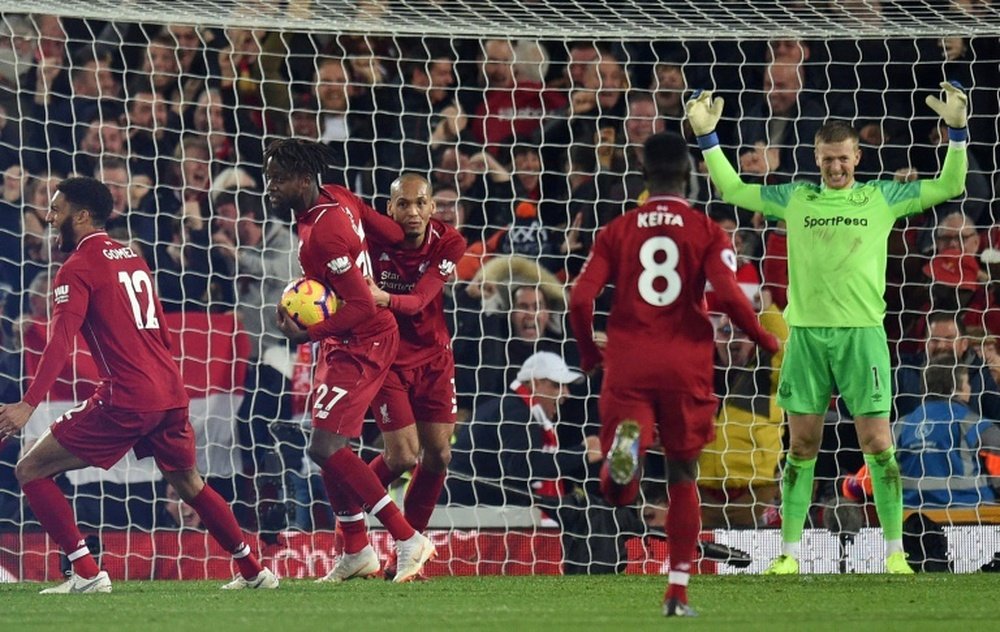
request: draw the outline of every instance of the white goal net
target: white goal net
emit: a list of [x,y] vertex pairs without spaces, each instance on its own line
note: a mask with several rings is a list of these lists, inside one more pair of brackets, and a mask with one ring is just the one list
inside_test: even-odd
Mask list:
[[[116,201],[109,232],[142,252],[154,272],[192,403],[200,470],[233,507],[244,530],[256,536],[265,562],[289,577],[326,574],[339,545],[320,476],[304,453],[310,431],[306,405],[311,357],[276,338],[272,312],[282,286],[298,273],[288,218],[271,218],[262,195],[262,150],[271,139],[291,136],[321,141],[332,149],[327,181],[344,185],[383,211],[391,182],[402,172],[418,172],[432,182],[438,218],[459,228],[471,247],[446,290],[446,309],[453,334],[459,409],[450,475],[429,529],[441,553],[431,574],[662,572],[670,546],[663,536],[664,466],[655,452],[649,460],[640,505],[615,510],[603,504],[585,445],[598,431],[599,376],[575,385],[552,424],[503,417],[502,402],[525,359],[539,350],[556,352],[572,367],[579,359],[566,316],[567,292],[601,226],[645,198],[640,146],[654,131],[673,130],[691,139],[691,201],[730,231],[739,256],[739,281],[769,329],[783,336],[787,278],[784,226],[722,203],[713,190],[683,115],[683,102],[698,88],[713,89],[727,101],[718,136],[745,178],[767,183],[818,178],[811,139],[827,118],[847,119],[862,133],[861,179],[935,177],[948,136],[924,101],[945,80],[959,81],[970,94],[970,161],[966,195],[899,224],[890,238],[886,324],[895,366],[893,424],[904,474],[907,514],[920,511],[946,527],[954,570],[974,571],[999,553],[1000,429],[1000,323],[995,278],[1000,274],[997,180],[1000,152],[1000,10],[985,0],[738,2],[340,0],[39,0],[32,3],[0,1],[0,402],[19,401],[45,346],[52,279],[61,259],[43,222],[54,185],[69,175],[91,175],[108,183]],[[717,439],[704,451],[699,482],[705,527],[701,573],[758,571],[779,551],[780,469],[787,443],[775,397],[781,361],[759,353],[717,319]],[[130,457],[107,472],[87,468],[58,478],[105,567],[121,578],[228,577],[230,564],[150,463]],[[881,556],[851,413],[836,397],[830,407],[817,473],[806,567],[817,572],[879,571]],[[0,447],[0,579],[53,579],[58,557],[21,496],[13,465],[54,419],[90,394],[98,374],[82,338],[58,383],[21,435]],[[925,395],[925,366],[947,352],[970,374],[969,416],[936,444],[914,422],[934,399]],[[382,443],[372,421],[357,446],[368,461]],[[390,543],[374,523],[373,541],[383,553]],[[390,489],[402,505],[406,478]]]

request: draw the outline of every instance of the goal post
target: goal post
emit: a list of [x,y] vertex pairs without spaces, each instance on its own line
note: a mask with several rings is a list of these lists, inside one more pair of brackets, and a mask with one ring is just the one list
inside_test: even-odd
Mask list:
[[[458,225],[472,248],[446,290],[460,410],[449,481],[429,528],[441,552],[432,574],[662,572],[669,549],[662,536],[666,472],[655,452],[647,466],[642,505],[622,511],[603,506],[585,447],[599,427],[597,379],[574,385],[557,419],[503,420],[516,431],[501,432],[497,398],[507,394],[521,364],[535,350],[555,351],[572,366],[578,357],[566,314],[568,291],[600,227],[644,198],[640,144],[652,132],[667,128],[691,139],[691,200],[731,232],[738,255],[740,283],[773,333],[782,334],[787,276],[784,227],[721,203],[683,119],[683,103],[697,89],[713,89],[727,100],[719,131],[723,148],[745,177],[767,183],[817,177],[812,134],[827,117],[846,118],[862,132],[860,179],[933,177],[940,169],[946,136],[923,99],[947,80],[961,81],[971,101],[967,194],[897,226],[889,242],[887,321],[900,415],[927,402],[919,383],[933,320],[947,314],[961,331],[956,348],[975,377],[974,414],[1000,419],[1000,320],[995,292],[1000,253],[996,172],[1000,166],[1000,9],[985,0],[726,2],[411,0],[87,0],[19,2],[0,0],[0,168],[4,175],[0,217],[0,398],[18,401],[44,348],[54,274],[60,261],[43,219],[58,179],[74,174],[100,177],[116,196],[113,235],[141,252],[153,269],[192,404],[199,468],[232,505],[244,529],[259,534],[264,559],[292,577],[326,574],[338,545],[318,472],[306,456],[310,351],[283,346],[272,325],[275,292],[295,273],[296,252],[288,217],[268,223],[261,163],[266,142],[285,135],[320,140],[333,150],[327,181],[343,184],[383,211],[393,178],[408,170],[431,181],[439,219]],[[780,472],[787,443],[775,397],[780,364],[759,355],[717,317],[717,439],[704,450],[699,481],[705,523],[703,572],[760,571],[779,550]],[[104,563],[126,577],[212,577],[229,574],[225,553],[208,546],[190,509],[180,504],[150,462],[130,457],[106,473],[90,469],[60,477],[84,532],[100,544]],[[877,572],[882,562],[874,513],[863,497],[844,499],[864,461],[848,413],[837,401],[829,411],[807,532],[810,570]],[[53,420],[89,395],[100,375],[81,338],[56,388],[21,435],[0,448],[0,578],[52,579],[59,567],[17,487],[12,465]],[[956,571],[974,571],[1000,549],[989,447],[966,433],[955,438],[956,459],[947,472],[928,472],[937,500],[912,506],[946,525]],[[359,447],[369,461],[382,446],[374,424],[368,423]],[[523,459],[502,441],[513,435],[536,442]],[[407,477],[389,490],[403,504]],[[372,537],[382,553],[391,544],[380,530]],[[561,451],[580,454],[575,464],[552,456]]]

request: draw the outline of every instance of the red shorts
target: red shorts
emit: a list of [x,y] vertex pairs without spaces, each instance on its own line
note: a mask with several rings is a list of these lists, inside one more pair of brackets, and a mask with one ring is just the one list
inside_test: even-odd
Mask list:
[[611,447],[616,429],[621,421],[629,419],[638,421],[641,428],[641,448],[643,452],[656,442],[654,430],[658,433],[659,441],[668,459],[693,460],[697,458],[702,448],[715,438],[714,421],[718,403],[713,395],[697,396],[687,393],[637,388],[612,388],[604,386],[599,402],[599,411],[602,423],[601,434],[602,449],[606,453]]
[[449,424],[455,424],[457,407],[454,372],[454,359],[450,350],[444,350],[420,366],[404,369],[394,369],[389,372],[381,389],[371,404],[380,431],[385,432],[398,430],[414,425],[416,421]]
[[399,340],[398,330],[394,329],[386,334],[347,344],[333,346],[321,345],[311,396],[312,420],[313,427],[350,438],[360,437],[366,412],[382,386],[396,357]]
[[196,469],[195,441],[187,407],[152,412],[120,410],[101,405],[95,397],[66,412],[51,425],[51,433],[60,445],[75,456],[92,465],[108,469],[124,457],[131,448],[139,459],[153,455],[159,468],[166,471],[183,471]]

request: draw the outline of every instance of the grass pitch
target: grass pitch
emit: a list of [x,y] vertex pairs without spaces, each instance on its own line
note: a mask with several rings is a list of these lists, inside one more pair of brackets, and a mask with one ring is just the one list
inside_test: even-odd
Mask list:
[[577,630],[649,630],[671,628],[727,630],[908,630],[994,630],[998,619],[996,600],[1000,579],[997,575],[935,575],[908,577],[865,575],[808,575],[795,577],[715,576],[693,577],[690,594],[699,619],[663,619],[660,604],[666,577],[632,576],[442,578],[400,586],[380,580],[355,581],[339,585],[319,585],[307,580],[284,580],[279,591],[219,592],[220,582],[116,582],[112,595],[37,595],[42,584],[0,584],[0,630],[121,631],[131,630],[177,632],[181,630],[248,631],[368,630],[413,632],[420,630]]

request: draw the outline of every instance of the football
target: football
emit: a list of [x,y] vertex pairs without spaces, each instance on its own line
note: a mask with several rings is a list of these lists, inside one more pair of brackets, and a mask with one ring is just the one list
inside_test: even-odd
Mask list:
[[283,291],[281,302],[288,312],[289,316],[301,327],[306,328],[320,322],[336,312],[338,305],[338,300],[334,292],[321,282],[314,279],[304,277],[290,282]]

